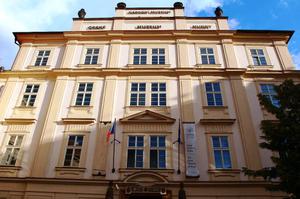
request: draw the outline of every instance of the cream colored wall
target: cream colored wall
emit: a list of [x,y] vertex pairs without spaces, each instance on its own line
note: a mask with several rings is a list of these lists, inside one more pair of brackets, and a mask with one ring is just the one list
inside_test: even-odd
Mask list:
[[122,44],[124,45],[121,45],[120,52],[120,56],[121,54],[119,61],[119,67],[122,68],[126,68],[129,63],[130,57],[133,55],[130,55],[130,45],[126,44]]
[[177,59],[176,50],[176,46],[172,44],[170,44],[169,46],[168,44],[169,53],[168,58],[169,56],[169,63],[171,68],[176,68],[177,66]]
[[136,26],[141,25],[159,25],[161,26],[160,30],[174,30],[174,20],[161,20],[157,19],[159,20],[146,20],[148,21],[142,20],[125,20],[123,25],[123,29],[126,30],[137,30],[136,27]]
[[271,62],[271,65],[273,65],[273,69],[276,70],[282,70],[282,68],[277,55],[273,46],[270,46],[266,47],[267,52]]
[[234,53],[235,51],[236,58],[238,65],[239,68],[247,68],[249,66],[249,62],[247,58],[246,50],[245,46],[241,45],[234,45]]

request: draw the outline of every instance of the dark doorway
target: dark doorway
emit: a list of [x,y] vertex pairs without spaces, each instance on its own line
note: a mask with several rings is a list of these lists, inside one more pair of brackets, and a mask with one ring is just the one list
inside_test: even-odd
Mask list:
[[157,196],[145,195],[138,195],[134,196],[130,196],[129,199],[162,199],[162,196],[158,195]]

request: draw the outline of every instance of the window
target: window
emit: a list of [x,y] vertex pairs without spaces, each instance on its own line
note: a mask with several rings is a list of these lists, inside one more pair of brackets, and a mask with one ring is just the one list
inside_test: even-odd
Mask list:
[[21,101],[21,106],[32,106],[30,107],[34,106],[34,105],[37,95],[39,89],[39,85],[35,84],[28,84],[26,87],[25,92],[23,96],[22,103]]
[[91,101],[92,91],[93,87],[93,83],[79,83],[77,94],[75,105],[78,106],[89,106]]
[[152,51],[152,64],[165,64],[165,49],[163,48],[153,48]]
[[144,137],[142,136],[129,136],[128,138],[128,142],[127,161],[127,167],[130,168],[143,168],[144,156]]
[[216,64],[215,59],[213,48],[200,48],[200,51],[202,64]]
[[264,54],[264,53],[263,49],[250,49],[251,55],[253,60],[253,64],[257,66],[266,65],[267,65],[266,58]]
[[40,50],[38,53],[37,58],[35,64],[35,66],[46,66],[50,55],[50,50]]
[[147,64],[147,49],[145,48],[134,48],[134,55],[133,64],[137,65],[142,64]]
[[166,140],[165,136],[150,136],[150,168],[166,168]]
[[218,82],[206,82],[205,85],[207,101],[207,105],[210,106],[223,106],[222,96],[221,91],[220,83]]
[[99,48],[88,48],[86,51],[85,59],[84,64],[97,64],[98,62],[99,52]]
[[1,162],[2,165],[8,165],[13,166],[15,165],[18,158],[18,155],[20,151],[22,142],[24,136],[22,135],[11,135],[8,142],[6,146],[6,149],[2,159]]
[[274,85],[272,84],[260,84],[261,92],[261,94],[269,99],[274,106],[279,107],[280,105],[279,101],[280,100],[276,99],[277,94],[274,88]]
[[166,106],[166,83],[151,83],[151,105],[154,106]]
[[69,135],[68,140],[67,146],[65,154],[64,162],[64,166],[77,167],[79,166],[81,154],[83,142],[84,135]]
[[216,169],[230,169],[232,168],[230,152],[229,148],[228,137],[226,136],[212,136],[211,139],[212,139],[212,143],[214,159]]
[[130,105],[133,106],[145,106],[146,98],[146,83],[131,83],[131,88],[130,101]]

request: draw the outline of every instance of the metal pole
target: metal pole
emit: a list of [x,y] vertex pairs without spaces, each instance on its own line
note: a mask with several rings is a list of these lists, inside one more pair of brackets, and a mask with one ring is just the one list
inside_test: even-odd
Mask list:
[[[178,143],[178,167],[177,174],[180,174],[181,173],[180,168],[180,151],[181,145],[180,147],[181,141],[180,137],[181,139],[181,135],[179,135],[178,136],[178,141],[177,139]],[[178,130],[180,134],[181,134],[181,130],[180,119],[179,120],[179,130]]]
[[115,173],[115,166],[114,168],[115,160],[115,149],[116,135],[117,129],[116,128],[117,124],[116,126],[116,119],[114,123],[115,125],[114,133],[113,146],[113,158],[112,169],[112,173]]

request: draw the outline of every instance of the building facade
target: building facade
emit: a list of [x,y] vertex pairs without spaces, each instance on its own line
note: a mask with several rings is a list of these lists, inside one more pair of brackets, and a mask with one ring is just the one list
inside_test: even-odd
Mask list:
[[222,10],[217,8],[214,17],[185,17],[182,3],[176,3],[171,8],[129,8],[123,3],[118,3],[113,18],[86,18],[84,9],[79,11],[78,18],[74,18],[72,30],[63,32],[14,32],[16,42],[20,47],[11,70],[0,71],[0,162],[0,198],[52,199],[63,198],[116,198],[125,199],[142,198],[163,199],[180,198],[207,198],[211,199],[232,198],[237,199],[248,198],[282,198],[283,194],[265,191],[267,183],[263,179],[246,177],[240,170],[244,167],[256,169],[272,165],[270,158],[271,152],[259,148],[260,138],[260,121],[274,119],[259,103],[257,93],[263,93],[278,107],[273,87],[290,78],[299,83],[299,71],[295,70],[287,45],[294,31],[250,30],[230,30],[227,17],[222,16]]

